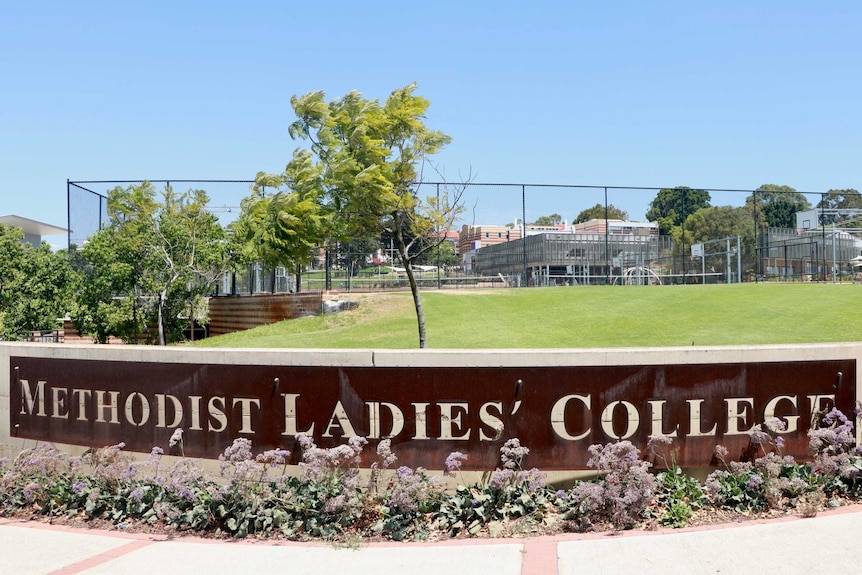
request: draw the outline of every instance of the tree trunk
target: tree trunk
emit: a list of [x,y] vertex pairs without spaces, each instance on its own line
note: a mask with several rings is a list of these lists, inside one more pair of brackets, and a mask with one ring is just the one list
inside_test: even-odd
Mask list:
[[396,219],[395,233],[398,246],[398,250],[406,273],[411,290],[415,310],[417,319],[419,336],[419,348],[424,350],[427,346],[424,312],[418,285],[415,279],[412,268],[412,259],[408,257],[407,250],[401,230],[400,222]]
[[163,313],[166,297],[167,289],[165,289],[159,294],[158,309],[158,343],[161,347],[166,345],[166,341],[164,323],[164,313]]

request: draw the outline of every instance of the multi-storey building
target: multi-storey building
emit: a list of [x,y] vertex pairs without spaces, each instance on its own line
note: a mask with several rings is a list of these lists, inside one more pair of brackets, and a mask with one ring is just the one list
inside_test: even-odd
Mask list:
[[658,224],[609,220],[593,220],[572,226],[561,226],[546,230],[528,226],[525,241],[496,242],[493,246],[480,246],[476,252],[473,272],[483,275],[503,275],[517,285],[525,281],[532,285],[552,285],[609,283],[631,269],[639,269],[645,275],[652,273],[650,266],[671,254],[673,244],[670,238],[658,235]]

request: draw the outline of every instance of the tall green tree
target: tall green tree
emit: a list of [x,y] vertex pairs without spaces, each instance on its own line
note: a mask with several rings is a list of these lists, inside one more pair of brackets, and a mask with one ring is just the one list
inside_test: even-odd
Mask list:
[[205,208],[210,199],[204,190],[194,189],[179,194],[169,187],[163,192],[163,200],[154,218],[150,221],[155,241],[148,249],[155,255],[155,266],[149,270],[149,278],[157,294],[157,309],[158,343],[162,345],[180,338],[182,325],[180,315],[186,315],[193,330],[195,314],[202,296],[208,292],[221,277],[229,263],[225,257],[226,246],[225,233],[216,216]]
[[440,268],[450,268],[458,265],[459,261],[456,245],[450,241],[445,241],[439,244],[436,249],[423,251],[421,256],[416,259],[415,264],[420,265],[428,265],[437,266],[439,262]]
[[753,194],[746,199],[746,205],[751,206],[756,202],[758,225],[759,229],[770,228],[796,228],[796,212],[810,209],[811,205],[805,196],[789,186],[784,185],[764,184],[757,188]]
[[82,252],[87,263],[87,274],[72,317],[81,332],[89,334],[102,343],[112,334],[132,342],[140,341],[153,323],[158,330],[154,340],[161,345],[179,339],[186,321],[180,315],[187,315],[187,320],[192,323],[201,298],[221,276],[227,263],[224,231],[215,216],[205,209],[209,199],[202,189],[178,193],[169,187],[163,191],[161,202],[152,184],[145,182],[127,188],[117,187],[108,193],[109,224],[89,239]]
[[[574,224],[586,222],[593,219],[605,219],[605,204],[598,203],[594,206],[586,209],[580,212],[573,222]],[[628,220],[628,212],[616,207],[612,204],[608,204],[607,209],[607,219]]]
[[255,261],[270,267],[283,266],[296,272],[298,291],[301,286],[301,269],[314,258],[316,248],[325,240],[326,223],[321,205],[322,183],[321,167],[313,163],[312,154],[307,150],[297,150],[282,174],[272,174],[258,173],[252,189],[252,194],[241,202],[241,215],[231,226],[233,237],[240,246],[246,261]]
[[319,91],[291,98],[291,103],[297,119],[290,127],[291,137],[309,141],[311,152],[320,168],[321,204],[326,219],[327,241],[340,241],[388,232],[392,235],[410,285],[417,319],[420,349],[427,346],[424,311],[412,265],[422,253],[433,249],[445,239],[438,232],[450,229],[461,210],[460,195],[464,188],[447,186],[430,188],[422,184],[424,171],[430,157],[450,142],[450,137],[425,125],[424,120],[430,102],[416,93],[415,83],[393,91],[385,102],[365,98],[356,91],[327,103],[323,92]]
[[708,191],[699,189],[693,189],[683,186],[673,188],[661,189],[651,203],[646,215],[647,221],[658,222],[661,235],[672,235],[674,226],[681,226],[686,218],[700,209],[710,206],[711,197]]
[[[688,246],[709,241],[739,236],[742,252],[743,269],[752,266],[755,259],[755,252],[753,222],[753,212],[750,205],[741,207],[723,206],[712,206],[698,210],[687,218],[685,224],[685,236],[683,237],[683,226],[674,227],[673,239],[676,244]],[[717,265],[723,267],[723,263],[718,261]]]
[[89,238],[79,252],[85,263],[79,266],[82,277],[80,290],[76,294],[70,317],[79,333],[89,335],[96,343],[106,343],[111,336],[116,336],[128,343],[137,343],[143,340],[147,330],[150,302],[141,288],[146,261],[140,257],[141,250],[134,245],[133,239],[127,234],[119,234],[116,226],[108,225]]
[[71,295],[75,285],[75,276],[65,252],[53,252],[48,244],[43,242],[37,248],[23,242],[23,233],[20,228],[0,224],[0,334],[4,339],[15,340],[24,338],[31,331],[59,328],[59,319],[68,313],[71,302]]
[[18,289],[24,272],[22,263],[25,257],[25,247],[23,243],[24,234],[20,228],[0,224],[0,309],[5,309],[19,296]]

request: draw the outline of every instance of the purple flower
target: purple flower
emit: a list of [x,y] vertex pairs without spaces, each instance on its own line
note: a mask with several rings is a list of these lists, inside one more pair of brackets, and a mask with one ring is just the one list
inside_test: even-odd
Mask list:
[[396,474],[399,480],[403,480],[413,475],[414,473],[413,469],[407,466],[401,466],[396,470]]
[[130,493],[130,497],[135,500],[140,501],[143,497],[143,492],[139,489],[141,488],[137,488]]
[[753,444],[758,445],[763,445],[769,443],[771,439],[770,435],[759,427],[757,427],[750,432],[750,439]]
[[251,448],[252,444],[250,440],[246,438],[237,438],[224,451],[219,457],[221,472],[223,475],[230,464],[235,465],[240,462],[253,459]]
[[512,480],[515,475],[515,471],[512,469],[505,468],[503,469],[496,469],[491,475],[489,482],[489,486],[500,489]]
[[350,448],[354,451],[357,456],[361,453],[364,447],[368,442],[365,437],[354,436],[348,439],[348,444]]
[[458,451],[454,451],[449,454],[445,461],[445,468],[444,475],[451,477],[455,477],[455,472],[460,470],[462,462],[467,460],[467,455]]
[[658,452],[662,448],[672,445],[673,441],[671,437],[664,435],[650,435],[647,444],[650,451],[654,453]]
[[513,469],[520,468],[522,460],[529,452],[529,448],[521,445],[518,438],[511,438],[500,448],[501,454],[501,458],[504,468],[509,469]]
[[26,485],[23,490],[23,495],[25,499],[28,503],[33,502],[41,489],[39,485],[35,483],[31,482]]
[[74,494],[79,494],[86,488],[86,484],[84,482],[80,481],[75,481],[72,486],[72,490]]
[[195,501],[196,497],[194,493],[187,487],[182,486],[177,489],[176,493],[179,497],[188,501],[191,502]]
[[760,475],[755,474],[750,477],[746,483],[746,488],[750,490],[756,489],[763,484],[764,480]]
[[845,415],[841,411],[834,407],[833,407],[831,411],[827,413],[824,417],[824,423],[828,426],[832,426],[837,420],[841,425],[848,421]]
[[383,439],[378,445],[377,450],[377,454],[382,462],[381,468],[385,469],[389,468],[397,459],[397,456],[391,450],[391,439]]
[[284,465],[291,454],[290,450],[278,449],[264,451],[255,458],[256,462],[273,466]]
[[786,431],[787,427],[786,423],[782,419],[773,417],[764,422],[763,425],[769,431],[776,433],[780,433]]

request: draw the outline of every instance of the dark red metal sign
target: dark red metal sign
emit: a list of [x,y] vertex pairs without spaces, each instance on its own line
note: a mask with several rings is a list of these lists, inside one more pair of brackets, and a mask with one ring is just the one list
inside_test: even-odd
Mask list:
[[[343,443],[351,436],[364,436],[373,444],[381,438],[390,438],[399,464],[439,469],[452,450],[469,454],[464,469],[490,470],[499,464],[499,448],[507,439],[516,437],[531,450],[525,464],[548,470],[586,468],[589,445],[627,439],[643,449],[650,435],[670,435],[682,466],[709,466],[715,445],[724,445],[737,460],[750,447],[748,433],[754,426],[773,416],[786,422],[785,453],[804,459],[807,455],[807,434],[813,413],[836,406],[849,415],[855,402],[855,360],[687,365],[439,368],[311,367],[129,362],[11,357],[11,436],[97,447],[124,442],[127,450],[147,452],[155,445],[166,450],[174,429],[183,428],[183,454],[214,459],[239,436],[251,439],[256,451],[278,447],[292,450],[294,463],[300,459],[295,434],[307,433],[323,448]],[[374,449],[367,449],[364,466],[375,461]]]

